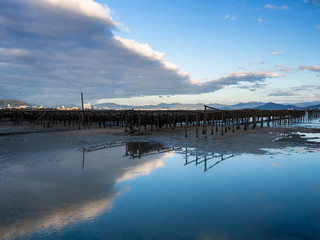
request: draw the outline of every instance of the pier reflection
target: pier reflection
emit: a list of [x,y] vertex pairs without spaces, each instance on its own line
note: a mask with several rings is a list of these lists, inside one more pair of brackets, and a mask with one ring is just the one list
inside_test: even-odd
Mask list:
[[177,148],[171,147],[172,148],[165,147],[161,144],[159,143],[139,142],[129,142],[127,143],[126,144],[126,152],[124,156],[124,157],[128,157],[128,156],[133,159],[136,158],[140,158],[144,156],[153,155],[165,152],[172,151],[179,149],[181,148]]
[[125,146],[125,152],[123,155],[124,158],[135,159],[135,158],[139,158],[139,159],[143,157],[155,155],[179,150],[182,148],[180,147],[167,147],[163,146],[163,144],[155,142],[125,142],[127,143],[120,142],[116,142],[114,143],[102,144],[100,145],[92,146],[88,148],[83,148],[82,153],[83,151],[82,158],[82,168],[84,171],[85,165],[85,159],[86,153],[88,153],[99,150],[112,148],[116,147]]
[[198,165],[203,164],[204,168],[204,172],[205,172],[222,162],[230,158],[234,157],[234,155],[233,154],[229,154],[225,155],[217,153],[208,153],[196,154],[188,153],[188,148],[185,148],[185,166],[193,163],[196,165]]
[[124,158],[134,159],[148,156],[155,155],[168,152],[177,151],[185,155],[185,166],[194,163],[195,165],[199,165],[203,164],[204,172],[205,172],[222,162],[230,158],[232,158],[236,155],[231,154],[209,153],[210,152],[200,153],[194,153],[194,151],[188,151],[188,148],[176,147],[165,147],[163,144],[155,142],[129,142],[125,143],[119,142],[111,143],[93,146],[88,148],[83,148],[82,169],[84,169],[85,163],[85,154],[88,153],[99,150],[117,147],[121,146],[125,146],[125,152],[123,155]]

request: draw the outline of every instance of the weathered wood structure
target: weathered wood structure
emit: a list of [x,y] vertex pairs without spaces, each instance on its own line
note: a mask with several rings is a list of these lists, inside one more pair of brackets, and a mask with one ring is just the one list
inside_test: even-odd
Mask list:
[[186,138],[188,135],[188,130],[191,126],[196,129],[196,137],[198,137],[200,131],[205,137],[209,134],[232,132],[241,129],[246,130],[250,127],[254,128],[268,126],[285,126],[305,121],[309,119],[320,117],[320,111],[310,110],[311,111],[299,110],[254,110],[250,109],[242,110],[219,110],[205,106],[205,110],[106,110],[74,110],[72,111],[51,109],[39,110],[26,110],[4,109],[0,110],[0,120],[10,120],[13,125],[21,125],[25,122],[30,122],[35,127],[53,128],[56,126],[63,126],[76,129],[99,128],[123,127],[125,132],[131,133],[138,132],[145,130],[158,131],[163,128],[169,129],[179,127],[184,128]]

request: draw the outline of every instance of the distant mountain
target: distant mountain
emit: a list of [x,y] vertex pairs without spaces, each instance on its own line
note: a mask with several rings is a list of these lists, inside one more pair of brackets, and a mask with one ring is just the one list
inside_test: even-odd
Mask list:
[[[175,110],[179,109],[186,110],[199,110],[204,109],[204,105],[206,105],[218,109],[226,110],[247,109],[257,109],[270,110],[293,109],[320,109],[320,101],[315,101],[313,102],[309,102],[294,104],[281,104],[270,102],[266,103],[260,102],[254,102],[240,103],[232,105],[225,105],[217,103],[206,104],[200,103],[193,104],[171,103],[162,103],[155,105],[145,105],[141,106],[127,105],[122,105],[114,103],[108,103],[96,104],[93,106],[98,108],[117,109],[162,109]],[[11,107],[28,106],[37,106],[37,104],[29,104],[25,102],[21,101],[14,100],[8,99],[0,99],[0,108],[6,108],[9,103]],[[57,108],[63,106],[69,108],[76,107],[80,107],[73,104],[59,104],[61,105],[51,106],[53,108]]]
[[121,105],[113,103],[108,103],[98,104],[94,106],[97,107],[112,109],[167,109],[171,109],[196,110],[204,109],[204,105],[223,110],[249,109],[275,110],[288,109],[311,109],[318,108],[319,105],[310,106],[304,107],[298,107],[294,105],[279,104],[271,102],[267,103],[259,102],[249,102],[247,103],[240,103],[232,105],[224,105],[216,103],[208,104],[199,103],[195,104],[170,103],[170,104],[163,103],[156,105],[132,106],[134,105]]
[[240,103],[233,105],[231,105],[223,107],[223,109],[229,110],[242,109],[253,109],[266,103],[260,102],[248,102],[246,103]]
[[[225,105],[217,103],[212,103],[208,104],[204,104],[206,105],[217,109],[227,109],[225,108],[229,107],[229,105]],[[203,109],[203,104],[202,107],[201,109]]]
[[99,104],[93,105],[98,108],[118,109],[203,109],[204,104],[201,103],[197,104],[189,104],[171,103],[169,104],[163,103],[155,105],[145,105],[141,106],[127,105],[121,105],[113,103],[102,103],[104,104]]
[[198,103],[194,104],[172,103],[163,103],[155,105],[145,105],[141,106],[125,105],[121,105],[113,103],[108,103],[98,104],[94,105],[95,107],[100,108],[116,109],[166,109],[170,110],[169,109],[173,110],[173,109],[194,110],[199,110],[204,109],[204,105],[219,109],[238,109],[242,106],[245,106],[241,108],[251,108],[258,106],[264,103],[252,102],[250,103],[246,103],[236,104],[240,106],[233,105],[226,105],[215,103],[208,104]]
[[320,104],[316,105],[304,107],[304,109],[320,109]]
[[10,106],[11,107],[27,106],[31,106],[27,103],[22,101],[7,99],[0,99],[0,108],[4,108],[8,107],[9,104]]
[[271,102],[264,104],[257,107],[254,109],[269,110],[277,110],[294,109],[301,109],[296,106],[294,105],[289,105],[279,104]]
[[267,110],[275,110],[292,109],[298,109],[302,110],[313,109],[318,109],[320,108],[320,104],[314,105],[309,106],[299,107],[295,105],[275,104],[277,103],[270,102],[265,104],[264,104],[260,106],[256,107],[256,109]]
[[320,101],[313,101],[311,102],[306,102],[291,104],[296,106],[298,107],[303,108],[304,108],[312,106],[319,105],[320,103]]

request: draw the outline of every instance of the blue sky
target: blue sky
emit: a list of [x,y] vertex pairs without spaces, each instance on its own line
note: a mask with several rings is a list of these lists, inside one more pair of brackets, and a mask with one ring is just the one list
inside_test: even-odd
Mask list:
[[313,0],[277,1],[193,1],[101,0],[33,0],[3,0],[0,4],[0,98],[12,98],[40,104],[78,103],[81,90],[87,100],[94,103],[113,102],[124,104],[156,104],[161,102],[204,103],[222,103],[227,104],[252,101],[268,101],[291,103],[320,100],[320,1]]

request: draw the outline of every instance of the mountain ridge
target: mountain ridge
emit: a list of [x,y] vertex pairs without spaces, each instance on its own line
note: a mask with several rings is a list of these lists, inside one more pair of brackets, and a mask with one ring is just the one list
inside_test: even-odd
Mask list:
[[31,105],[23,101],[18,100],[6,99],[0,99],[0,106],[1,108],[5,108],[9,106],[8,105],[11,107],[27,106],[29,106]]
[[[266,103],[262,102],[253,101],[249,102],[241,102],[236,104],[230,105],[215,103],[208,104],[200,103],[193,104],[173,103],[165,103],[145,105],[140,106],[128,105],[123,105],[110,102],[107,103],[95,104],[92,105],[96,108],[119,109],[158,109],[171,110],[175,109],[190,110],[197,110],[204,109],[204,105],[210,106],[218,109],[225,110],[250,109],[272,110],[291,109],[299,109],[303,110],[308,109],[316,109],[320,108],[320,102],[318,101],[302,103],[298,103],[299,107],[295,104],[285,104],[270,102]],[[11,107],[28,106],[32,105],[22,101],[7,99],[0,99],[0,108],[6,108],[9,103]],[[72,104],[62,104],[53,106],[53,108],[57,108],[62,106],[69,107],[75,107],[78,105]],[[33,107],[37,104],[32,104]]]

